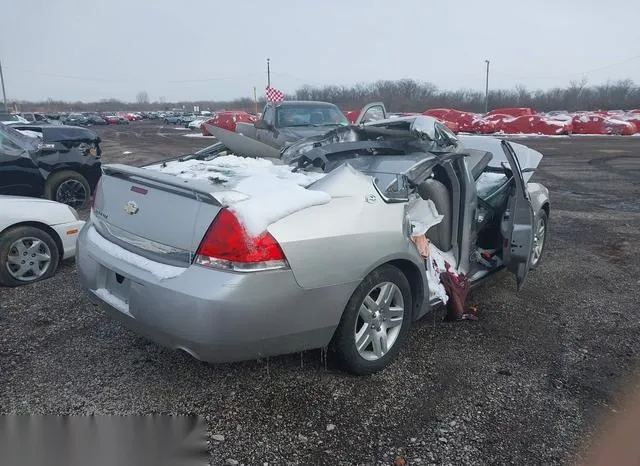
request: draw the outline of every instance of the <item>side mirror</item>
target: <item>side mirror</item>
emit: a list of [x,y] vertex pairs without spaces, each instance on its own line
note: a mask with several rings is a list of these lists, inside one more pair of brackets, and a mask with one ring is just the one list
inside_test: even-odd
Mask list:
[[269,129],[269,125],[263,120],[256,120],[254,124],[254,127],[257,129]]

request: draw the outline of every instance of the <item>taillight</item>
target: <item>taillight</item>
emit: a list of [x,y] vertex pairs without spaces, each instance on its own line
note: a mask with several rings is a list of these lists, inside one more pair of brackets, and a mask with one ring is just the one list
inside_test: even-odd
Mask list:
[[285,256],[280,246],[270,233],[266,231],[255,237],[249,235],[233,213],[226,209],[222,209],[218,214],[208,229],[196,253],[195,263],[201,266],[226,269],[241,272],[248,272],[280,269],[288,267]]

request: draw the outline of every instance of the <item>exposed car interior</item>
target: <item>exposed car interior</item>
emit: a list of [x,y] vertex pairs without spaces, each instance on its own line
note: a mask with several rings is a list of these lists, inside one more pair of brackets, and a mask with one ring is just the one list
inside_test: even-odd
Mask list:
[[[498,168],[488,165],[494,156],[490,152],[470,150],[463,160],[474,180],[477,194],[475,220],[472,230],[470,250],[471,254],[468,275],[477,277],[498,269],[502,266],[502,251],[501,222],[513,185],[513,177],[510,169],[505,166]],[[459,246],[457,242],[459,226],[457,220],[462,217],[460,209],[465,207],[460,201],[460,184],[455,172],[445,165],[438,164],[434,166],[429,177],[417,185],[417,191],[421,198],[433,202],[439,214],[443,216],[441,222],[427,230],[426,236],[433,245],[449,257],[457,259],[455,266],[460,263],[458,255]]]

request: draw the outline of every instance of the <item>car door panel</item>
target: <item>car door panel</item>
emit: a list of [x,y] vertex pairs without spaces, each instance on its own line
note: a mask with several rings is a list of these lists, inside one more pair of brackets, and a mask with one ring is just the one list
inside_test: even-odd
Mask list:
[[32,196],[40,196],[44,191],[44,178],[27,151],[5,143],[0,146],[0,194]]
[[386,108],[382,102],[374,102],[368,104],[363,108],[355,121],[356,125],[373,121],[386,119],[387,115]]
[[513,184],[506,208],[503,214],[501,225],[501,231],[503,238],[503,260],[508,270],[515,274],[518,291],[522,288],[529,271],[534,232],[534,214],[529,193],[528,193],[517,156],[515,152],[508,142],[502,141],[503,150],[512,172]]
[[270,146],[274,147],[274,139],[275,111],[274,107],[268,104],[264,109],[262,115],[262,122],[265,126],[257,129],[256,134],[256,139],[261,142]]

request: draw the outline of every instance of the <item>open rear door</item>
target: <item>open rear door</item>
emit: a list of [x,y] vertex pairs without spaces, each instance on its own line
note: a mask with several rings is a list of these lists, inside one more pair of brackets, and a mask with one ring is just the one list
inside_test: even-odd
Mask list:
[[385,106],[382,102],[375,102],[368,104],[362,109],[355,122],[356,126],[357,125],[370,122],[379,120],[383,120],[387,118],[387,114]]
[[502,147],[513,175],[514,184],[501,224],[501,231],[503,238],[503,260],[508,269],[516,275],[517,287],[518,292],[524,283],[529,272],[534,233],[534,213],[518,159],[514,150],[507,141],[502,141]]

